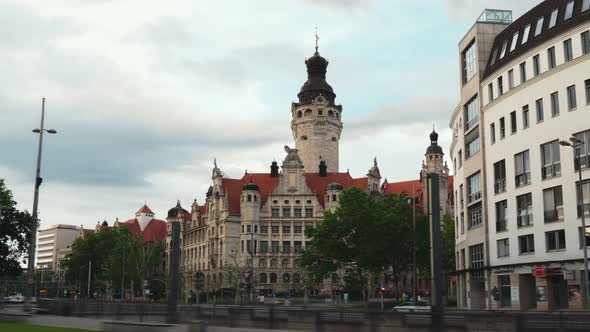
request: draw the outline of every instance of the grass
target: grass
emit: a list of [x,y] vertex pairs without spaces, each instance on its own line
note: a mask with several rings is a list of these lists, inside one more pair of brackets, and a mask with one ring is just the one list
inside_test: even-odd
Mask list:
[[13,323],[0,323],[0,331],[21,332],[86,332],[90,330],[75,329],[57,327],[45,326],[33,325]]

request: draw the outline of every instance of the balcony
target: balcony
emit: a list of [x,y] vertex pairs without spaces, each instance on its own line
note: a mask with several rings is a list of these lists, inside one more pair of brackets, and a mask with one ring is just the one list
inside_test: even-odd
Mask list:
[[504,178],[500,179],[495,180],[494,189],[495,193],[497,194],[506,192],[506,179]]
[[517,223],[518,227],[522,227],[531,226],[533,225],[533,215],[531,214],[525,214],[527,215],[522,215],[518,216]]
[[561,167],[560,163],[556,163],[554,164],[553,164],[542,167],[542,178],[545,179],[556,177],[561,175]]
[[544,219],[545,223],[558,221],[563,220],[564,220],[564,211],[563,206],[556,206],[555,209],[548,210],[544,211]]
[[590,217],[590,203],[584,203],[586,204],[578,205],[577,207],[577,211],[578,217],[581,217],[582,215],[582,210],[583,208],[585,218],[586,217]]
[[515,176],[515,183],[516,187],[519,187],[525,185],[530,184],[531,181],[530,176],[530,172],[526,172]]
[[477,22],[486,23],[491,23],[512,24],[512,11],[508,10],[485,9],[477,20]]
[[473,128],[478,124],[479,120],[479,116],[477,115],[472,118],[466,121],[465,124],[465,132],[467,132],[471,129]]

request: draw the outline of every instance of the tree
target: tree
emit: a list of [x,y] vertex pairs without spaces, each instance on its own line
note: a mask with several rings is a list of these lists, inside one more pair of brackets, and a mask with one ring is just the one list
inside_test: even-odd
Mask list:
[[[224,267],[226,279],[229,285],[235,290],[234,299],[234,304],[239,304],[240,296],[247,285],[247,281],[245,275],[251,272],[250,268],[251,260],[250,258],[245,259],[241,259],[238,254],[238,246],[236,245],[231,251],[229,258],[229,260],[225,263]],[[250,281],[253,282],[255,276],[250,276]],[[253,283],[251,286],[254,287]]]
[[442,251],[441,255],[442,259],[442,270],[446,273],[453,271],[455,268],[455,224],[452,216],[444,216],[441,221],[441,247]]
[[327,211],[323,222],[316,228],[306,230],[306,235],[312,239],[302,255],[302,264],[319,284],[327,276],[333,272],[342,271],[346,272],[345,280],[362,288],[361,293],[364,300],[368,300],[369,282],[387,271],[391,272],[395,280],[399,280],[401,275],[408,272],[412,263],[413,234],[412,223],[412,208],[406,200],[396,195],[384,197],[375,197],[357,188],[353,187],[342,192],[339,197],[339,207],[333,212]]
[[0,278],[17,278],[22,272],[21,264],[25,264],[25,257],[29,248],[30,236],[30,231],[34,221],[31,215],[26,211],[20,211],[16,208],[17,202],[14,201],[11,191],[5,185],[4,179],[0,179],[0,258]]

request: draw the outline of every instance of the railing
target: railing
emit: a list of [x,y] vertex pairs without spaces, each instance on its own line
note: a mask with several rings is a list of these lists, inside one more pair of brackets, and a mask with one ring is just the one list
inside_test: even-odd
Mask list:
[[494,186],[494,190],[496,194],[505,192],[506,190],[506,179],[504,178],[500,179],[497,179],[495,182]]
[[563,220],[564,216],[564,213],[563,206],[557,206],[553,209],[544,211],[544,221],[547,222],[552,222],[560,220]]
[[524,172],[526,173],[519,174],[515,176],[515,183],[516,187],[519,187],[528,184],[530,184],[530,172]]
[[548,165],[542,167],[542,177],[543,179],[550,178],[561,175],[561,167],[560,163],[556,163],[554,164]]
[[590,155],[583,155],[585,156],[580,156],[580,158],[579,162],[577,158],[574,159],[575,170],[579,170],[580,165],[581,163],[582,169],[589,168],[590,166]]
[[290,253],[291,251],[291,247],[289,246],[283,246],[282,249],[282,253]]
[[582,206],[584,211],[584,216],[588,217],[589,215],[590,217],[590,203],[585,203],[585,204],[577,206],[577,211],[578,217],[581,217],[582,215]]
[[477,125],[479,120],[479,116],[477,115],[471,119],[467,120],[465,124],[465,132],[466,132]]
[[477,201],[481,199],[481,193],[479,190],[478,192],[470,193],[468,196],[468,203],[472,203]]
[[500,220],[496,221],[496,232],[500,232],[508,230],[507,229],[507,223],[506,219],[502,219],[504,220]]
[[517,223],[518,227],[520,227],[529,226],[533,224],[533,216],[532,214],[528,214],[526,215],[522,215],[518,216]]

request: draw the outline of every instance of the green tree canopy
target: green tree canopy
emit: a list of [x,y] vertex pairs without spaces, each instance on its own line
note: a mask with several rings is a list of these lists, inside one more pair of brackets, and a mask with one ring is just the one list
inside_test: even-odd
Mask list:
[[20,211],[16,208],[17,204],[14,200],[11,191],[7,188],[3,179],[0,179],[0,258],[0,278],[13,278],[21,274],[22,271],[21,264],[24,264],[26,254],[29,247],[31,226],[33,225],[33,217],[26,211]]

